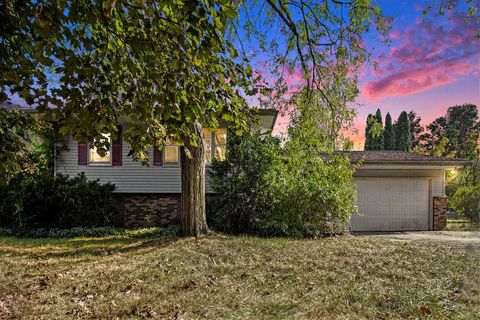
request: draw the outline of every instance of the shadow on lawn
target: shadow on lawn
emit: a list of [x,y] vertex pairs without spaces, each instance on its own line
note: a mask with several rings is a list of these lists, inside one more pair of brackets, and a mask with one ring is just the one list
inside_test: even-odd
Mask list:
[[149,249],[157,248],[165,248],[178,241],[179,237],[169,236],[154,238],[84,238],[62,239],[55,239],[49,238],[33,239],[17,238],[9,237],[0,240],[0,252],[11,257],[18,257],[22,256],[37,259],[84,257],[89,256],[103,256],[112,254],[127,253]]

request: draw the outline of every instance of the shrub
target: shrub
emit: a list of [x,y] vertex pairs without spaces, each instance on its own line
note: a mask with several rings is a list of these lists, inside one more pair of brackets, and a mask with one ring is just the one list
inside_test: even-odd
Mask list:
[[207,216],[209,225],[215,229],[224,232],[238,234],[238,233],[255,234],[260,233],[260,225],[264,220],[264,216],[273,209],[275,198],[272,181],[270,177],[273,173],[280,160],[280,139],[269,136],[264,136],[248,133],[241,138],[229,135],[227,150],[226,161],[215,161],[208,170],[211,180],[211,186],[215,193],[207,198]]
[[38,175],[20,175],[11,181],[8,186],[1,191],[3,200],[0,204],[0,226],[9,227],[17,229],[91,227],[109,226],[112,222],[115,211],[113,204],[112,192],[116,189],[111,183],[100,184],[98,180],[94,181],[88,180],[84,173],[72,178],[62,175],[54,176],[42,174]]
[[315,152],[316,156],[305,157],[300,151],[282,148],[279,138],[249,133],[240,138],[229,137],[226,160],[222,162],[214,162],[209,170],[212,188],[216,194],[209,198],[207,215],[211,226],[215,229],[229,233],[255,234],[265,236],[292,236],[296,237],[313,236],[342,232],[353,213],[357,212],[356,203],[356,193],[349,161],[346,157],[330,155],[326,157]]
[[480,222],[480,185],[469,185],[465,186],[460,186],[456,191],[451,200],[452,207],[458,212],[464,216],[469,219],[474,223],[479,224]]

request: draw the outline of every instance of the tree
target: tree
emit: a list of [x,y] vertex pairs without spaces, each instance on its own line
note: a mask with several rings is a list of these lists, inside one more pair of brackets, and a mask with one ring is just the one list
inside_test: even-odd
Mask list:
[[[241,12],[257,5],[256,1],[213,0],[185,1],[162,0],[151,2],[136,0],[114,0],[102,2],[82,1],[38,1],[32,2],[11,0],[1,3],[0,88],[0,100],[10,100],[12,95],[17,95],[28,104],[37,106],[47,119],[56,122],[61,133],[70,134],[78,141],[86,141],[95,146],[109,149],[108,142],[100,138],[104,132],[118,132],[117,124],[120,117],[128,122],[123,137],[132,146],[132,158],[145,162],[148,157],[147,148],[166,140],[175,141],[181,146],[182,180],[183,234],[196,236],[206,232],[204,197],[205,177],[202,127],[213,129],[223,122],[227,124],[233,133],[242,134],[253,117],[253,112],[246,103],[244,96],[257,93],[251,67],[245,54],[240,57],[231,37],[240,35],[235,31],[239,25],[250,34],[265,36],[265,31],[248,21]],[[382,35],[389,31],[388,22],[378,7],[365,1],[342,4],[318,1],[287,2],[283,1],[266,1],[259,10],[267,10],[262,17],[273,26],[280,22],[282,43],[275,43],[284,50],[272,50],[277,69],[288,64],[293,68],[300,66],[308,88],[319,90],[327,101],[333,116],[340,103],[324,91],[326,75],[341,60],[343,65],[342,78],[349,80],[345,88],[358,93],[357,81],[354,76],[346,77],[347,71],[356,70],[367,57],[362,36],[373,25]]]
[[411,145],[410,126],[410,122],[408,118],[408,115],[404,110],[400,115],[396,123],[395,138],[396,136],[396,150],[406,151],[410,151]]
[[0,106],[0,164],[0,187],[6,185],[10,179],[18,173],[24,170],[28,170],[31,166],[31,162],[28,155],[32,132],[35,122],[33,118],[24,112],[17,110],[9,110],[4,107]]
[[421,138],[423,133],[425,129],[424,128],[421,124],[421,117],[420,117],[413,111],[408,112],[408,116],[410,123],[410,128],[411,144],[412,142],[411,148],[415,150],[416,149],[421,146]]
[[448,139],[447,152],[453,154],[456,158],[472,159],[475,157],[478,146],[478,141],[480,137],[480,125],[477,106],[472,104],[456,105],[449,108],[446,115],[446,126],[445,135]]
[[371,128],[372,131],[373,129],[372,136],[372,141],[371,150],[384,150],[384,133],[383,122],[381,113],[380,109],[377,109],[375,116],[375,125],[374,123],[375,128]]
[[395,150],[396,148],[395,130],[392,124],[392,120],[391,116],[388,112],[385,119],[384,145],[386,151],[387,150]]
[[374,115],[370,114],[367,117],[365,133],[365,142],[364,149],[367,150],[372,150],[372,144],[373,140],[372,131],[372,127],[375,121]]
[[[427,126],[428,131],[421,136],[421,140],[424,141],[422,145],[428,154],[433,155],[445,155],[445,147],[449,140],[445,137],[446,127],[446,121],[445,117],[439,117]],[[439,154],[438,150],[436,150],[440,148],[442,152]]]

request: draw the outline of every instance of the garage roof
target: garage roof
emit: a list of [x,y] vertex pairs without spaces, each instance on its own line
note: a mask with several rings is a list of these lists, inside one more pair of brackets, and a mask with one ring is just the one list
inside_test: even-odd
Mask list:
[[363,159],[363,164],[410,164],[441,165],[450,166],[454,165],[461,166],[468,164],[471,161],[455,158],[451,158],[418,154],[401,151],[379,150],[367,150],[365,151],[352,151],[348,152],[351,162],[356,163]]

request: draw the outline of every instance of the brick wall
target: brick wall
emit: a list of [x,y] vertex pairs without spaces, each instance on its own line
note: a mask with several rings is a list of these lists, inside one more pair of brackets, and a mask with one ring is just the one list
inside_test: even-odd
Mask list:
[[433,197],[433,230],[441,230],[446,226],[448,205],[448,198],[446,197]]
[[116,197],[119,216],[117,219],[116,224],[126,227],[138,227],[161,226],[176,221],[180,221],[181,209],[181,199],[180,194],[149,194],[117,194]]

